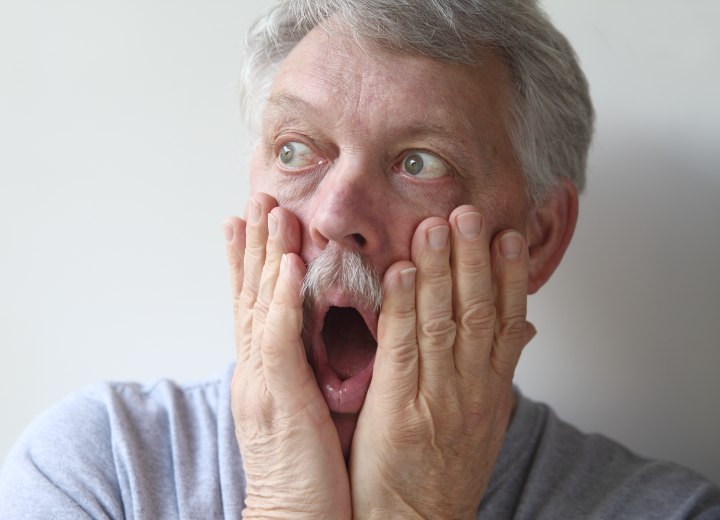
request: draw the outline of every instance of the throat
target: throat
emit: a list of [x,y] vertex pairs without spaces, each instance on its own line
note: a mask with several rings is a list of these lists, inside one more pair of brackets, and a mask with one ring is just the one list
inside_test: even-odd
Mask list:
[[377,347],[377,343],[363,318],[353,307],[330,307],[325,317],[322,332],[322,337],[326,350],[329,365],[342,381],[354,376],[373,361]]

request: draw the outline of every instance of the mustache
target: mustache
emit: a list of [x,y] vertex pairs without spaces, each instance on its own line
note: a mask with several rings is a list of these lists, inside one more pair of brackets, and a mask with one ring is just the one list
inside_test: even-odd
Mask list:
[[382,278],[375,268],[360,255],[357,251],[343,248],[327,248],[309,262],[301,289],[304,305],[309,308],[331,289],[338,290],[350,295],[353,300],[353,304],[358,307],[371,308],[375,313],[380,310],[383,298]]

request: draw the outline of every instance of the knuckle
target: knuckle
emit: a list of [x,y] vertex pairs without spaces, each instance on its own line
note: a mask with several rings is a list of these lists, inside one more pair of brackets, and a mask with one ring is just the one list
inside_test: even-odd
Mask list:
[[267,301],[263,298],[258,298],[255,302],[253,310],[254,322],[253,320],[254,325],[258,319],[263,319],[268,314],[269,310],[269,305]]
[[421,270],[418,271],[422,276],[429,280],[443,280],[443,282],[449,277],[450,273],[450,266],[448,262],[443,262],[441,263],[430,263],[423,265]]
[[416,357],[417,341],[415,334],[411,331],[403,331],[405,332],[395,333],[384,337],[379,341],[379,345],[386,350],[393,361],[399,364],[413,361]]
[[[404,367],[407,371],[411,372],[414,366],[417,362],[417,344],[414,335],[407,334],[394,338],[391,342],[391,347],[387,349],[387,356],[395,366]],[[397,373],[398,380],[404,380],[401,373]]]
[[433,316],[421,321],[420,329],[423,335],[424,336],[433,339],[453,339],[449,342],[452,344],[456,330],[456,326],[454,322],[446,316]]
[[264,243],[259,241],[252,240],[248,242],[245,251],[244,260],[244,264],[246,265],[254,263],[258,263],[262,264],[264,262],[265,252],[266,247]]
[[246,278],[240,295],[238,301],[238,309],[240,313],[252,312],[254,308],[257,297],[257,286],[251,278]]
[[512,277],[508,279],[502,284],[502,288],[503,292],[516,298],[521,299],[527,299],[527,275],[526,273],[522,276],[516,277]]
[[260,282],[256,300],[254,306],[255,311],[260,312],[264,315],[268,312],[270,304],[272,300],[275,286],[275,280],[264,276]]
[[464,330],[491,329],[494,327],[497,313],[494,304],[489,298],[485,300],[479,300],[468,304],[459,317],[459,326]]
[[243,311],[236,314],[235,323],[235,332],[236,340],[239,344],[244,343],[250,338],[253,328],[253,323],[254,317],[252,311]]
[[490,268],[490,263],[489,258],[483,254],[474,253],[472,254],[462,254],[455,257],[455,266],[462,271],[465,271],[475,273],[479,271],[483,271]]
[[416,313],[414,305],[411,301],[407,303],[402,305],[397,305],[386,311],[388,316],[393,319],[393,321],[403,322],[404,323],[415,319]]
[[449,306],[452,299],[452,284],[443,279],[429,279],[422,290],[422,300],[420,300],[419,305],[423,302],[427,302],[431,305],[436,306],[444,306],[446,301],[448,306]]
[[508,339],[517,339],[522,340],[525,336],[526,326],[525,313],[503,317],[498,321],[498,333],[500,337]]
[[232,301],[233,309],[233,315],[235,318],[236,323],[239,320],[242,313],[242,303],[241,299],[239,295],[235,295],[233,298],[233,303]]
[[259,284],[259,294],[267,296],[271,296],[273,294],[276,281],[276,274],[270,269],[265,269],[261,277]]

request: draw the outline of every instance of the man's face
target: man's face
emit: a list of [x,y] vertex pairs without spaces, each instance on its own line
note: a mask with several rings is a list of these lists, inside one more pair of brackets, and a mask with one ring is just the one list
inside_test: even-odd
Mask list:
[[[388,53],[369,47],[362,48],[338,32],[315,29],[296,46],[279,68],[263,120],[261,140],[253,156],[251,180],[253,193],[266,192],[298,217],[302,232],[301,257],[308,263],[324,251],[355,251],[381,275],[394,261],[410,259],[411,238],[418,224],[431,215],[447,218],[453,209],[465,203],[477,206],[495,231],[508,228],[525,231],[529,208],[523,176],[514,157],[505,123],[510,91],[508,72],[500,59],[488,52],[484,64],[478,67],[444,63],[423,57]],[[377,327],[376,311],[363,304],[356,304],[344,288],[328,292],[308,310],[309,356],[330,409],[336,416],[358,413],[372,373],[373,337]]]

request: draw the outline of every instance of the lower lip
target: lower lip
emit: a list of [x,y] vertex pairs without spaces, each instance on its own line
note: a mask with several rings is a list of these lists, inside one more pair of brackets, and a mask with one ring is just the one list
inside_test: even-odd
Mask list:
[[374,358],[368,365],[355,375],[342,381],[328,363],[324,347],[316,344],[315,353],[315,371],[316,379],[331,412],[346,414],[354,414],[359,413],[363,403],[372,378]]

